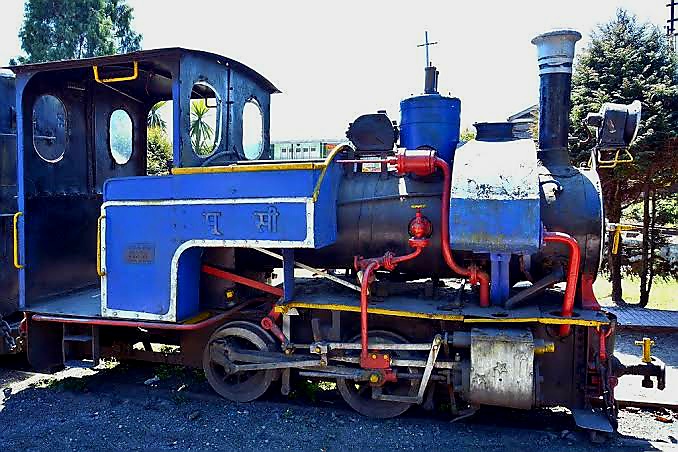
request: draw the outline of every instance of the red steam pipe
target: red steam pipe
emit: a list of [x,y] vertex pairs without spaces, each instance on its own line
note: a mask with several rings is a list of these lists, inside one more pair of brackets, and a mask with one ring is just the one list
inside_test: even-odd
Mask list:
[[[568,267],[566,283],[566,289],[564,297],[561,316],[566,317],[572,317],[574,306],[581,257],[578,242],[570,235],[560,232],[550,232],[546,231],[544,234],[544,242],[562,243],[568,246],[570,257]],[[560,325],[560,335],[565,336],[569,334],[570,330],[570,325]]]
[[240,284],[272,294],[279,297],[283,297],[283,289],[271,286],[267,284],[226,271],[207,265],[202,265],[201,270],[203,273],[225,280],[232,281],[238,284]]
[[30,318],[34,321],[51,322],[88,325],[105,326],[111,326],[160,330],[191,331],[197,330],[211,326],[228,319],[231,315],[230,311],[225,313],[218,314],[196,323],[184,323],[180,324],[172,323],[159,323],[143,321],[120,320],[114,319],[88,318],[77,318],[52,315],[35,314]]
[[447,162],[435,156],[435,151],[429,150],[418,150],[399,153],[396,159],[397,168],[399,173],[413,173],[417,175],[426,176],[432,174],[438,167],[443,173],[443,190],[441,204],[441,240],[443,257],[446,263],[452,271],[461,276],[467,277],[472,285],[480,283],[480,307],[488,307],[490,303],[489,297],[490,279],[488,274],[478,269],[475,265],[465,268],[459,265],[454,259],[450,245],[449,236],[449,214],[451,190],[451,171]]
[[383,256],[378,258],[360,259],[356,257],[355,268],[363,271],[363,277],[361,283],[360,313],[361,331],[361,349],[360,362],[362,367],[367,368],[374,367],[369,359],[368,346],[368,293],[370,281],[375,271],[382,267],[390,271],[394,270],[397,265],[401,263],[415,258],[420,255],[423,250],[430,242],[426,239],[410,239],[409,243],[416,251],[403,256],[396,256],[392,253],[388,252]]
[[360,316],[361,328],[361,354],[360,359],[361,363],[366,361],[368,358],[368,289],[373,272],[379,268],[379,264],[373,261],[368,264],[364,271],[361,283],[361,297],[360,304],[361,312]]
[[479,270],[474,264],[467,268],[461,267],[454,259],[450,245],[449,236],[449,214],[451,190],[451,173],[448,163],[436,156],[434,162],[435,167],[441,170],[444,174],[441,213],[441,239],[443,256],[445,261],[452,271],[462,276],[468,277],[470,284],[474,285],[480,282],[480,307],[490,307],[489,294],[490,278],[488,274]]

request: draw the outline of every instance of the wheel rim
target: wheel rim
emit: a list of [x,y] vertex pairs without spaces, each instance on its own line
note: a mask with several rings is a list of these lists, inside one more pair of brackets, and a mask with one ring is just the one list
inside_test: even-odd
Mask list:
[[[260,371],[230,372],[225,366],[213,360],[210,351],[211,344],[218,342],[225,342],[229,345],[245,350],[262,351],[268,351],[272,349],[273,341],[267,333],[257,326],[246,322],[234,322],[226,325],[212,334],[205,348],[203,356],[203,368],[207,379],[211,387],[220,395],[227,399],[238,402],[248,402],[256,399],[266,392],[277,374],[272,370]],[[226,362],[230,363],[227,357],[223,357]],[[232,364],[238,364],[237,360]]]
[[[410,403],[386,401],[372,399],[372,388],[368,382],[358,382],[347,379],[337,379],[337,387],[342,397],[350,407],[364,416],[379,418],[389,418],[401,415],[411,407]],[[384,394],[407,396],[414,395],[418,387],[418,382],[414,380],[400,380],[394,383],[386,383],[381,387]],[[396,334],[385,331],[375,331],[370,334],[370,342],[386,344],[399,343],[408,343],[405,339]],[[411,353],[401,351],[391,353],[392,357],[407,358]],[[353,342],[358,342],[360,338],[353,338]]]

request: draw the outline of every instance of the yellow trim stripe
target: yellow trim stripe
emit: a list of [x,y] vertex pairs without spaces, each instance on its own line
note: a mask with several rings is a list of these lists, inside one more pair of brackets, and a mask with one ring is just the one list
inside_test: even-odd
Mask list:
[[176,175],[199,174],[229,173],[248,172],[274,171],[297,170],[307,170],[324,169],[327,164],[323,162],[306,162],[302,163],[281,163],[259,164],[236,165],[203,167],[178,167],[172,169],[172,174]]
[[[609,324],[609,322],[571,318],[541,317],[509,318],[467,318],[462,315],[450,314],[434,314],[369,307],[367,313],[372,314],[392,316],[412,318],[420,318],[436,320],[461,321],[465,323],[534,323],[560,325],[573,325],[594,327]],[[336,304],[321,304],[301,302],[291,302],[284,305],[279,305],[275,307],[275,312],[285,313],[290,308],[318,309],[360,313],[360,306]]]
[[208,319],[212,317],[212,314],[209,312],[201,312],[195,316],[181,323],[184,324],[195,324]]
[[[380,308],[368,307],[368,314],[385,315],[403,317],[420,318],[444,320],[457,321],[463,321],[463,316],[451,314],[431,314],[397,310],[392,310]],[[293,302],[281,305],[275,307],[276,312],[280,312],[285,313],[288,308],[297,308],[320,309],[349,312],[360,312],[360,307],[356,306],[337,304],[319,304],[300,302]]]
[[23,212],[19,211],[13,215],[13,263],[16,269],[23,269],[24,265],[20,264],[19,259],[19,230],[18,226],[19,222],[19,217],[23,216]]
[[97,249],[96,260],[97,272],[98,276],[103,277],[105,273],[102,268],[102,255],[101,251],[102,237],[102,222],[106,217],[102,215],[98,217],[97,224]]
[[529,318],[465,318],[463,323],[535,323],[557,325],[572,325],[596,327],[609,324],[609,322],[602,322],[593,320],[589,320],[572,318],[537,317],[536,317]]

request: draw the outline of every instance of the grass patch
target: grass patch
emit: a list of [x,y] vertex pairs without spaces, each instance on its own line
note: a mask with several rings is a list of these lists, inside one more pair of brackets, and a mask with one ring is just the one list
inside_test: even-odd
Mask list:
[[[660,278],[655,278],[650,295],[650,301],[647,307],[652,309],[673,310],[678,310],[678,280],[670,280],[666,281]],[[640,296],[640,279],[636,277],[631,277],[627,276],[622,281],[623,299],[630,304],[638,303]],[[594,292],[599,300],[610,299],[612,286],[604,274],[600,274],[594,284]]]

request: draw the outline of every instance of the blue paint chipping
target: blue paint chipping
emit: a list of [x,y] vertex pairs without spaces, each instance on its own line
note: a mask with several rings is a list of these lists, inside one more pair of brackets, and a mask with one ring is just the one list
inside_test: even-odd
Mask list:
[[453,249],[457,249],[482,253],[533,253],[539,249],[540,231],[541,231],[539,199],[510,200],[480,199],[462,199],[452,198],[450,212],[450,242]]

